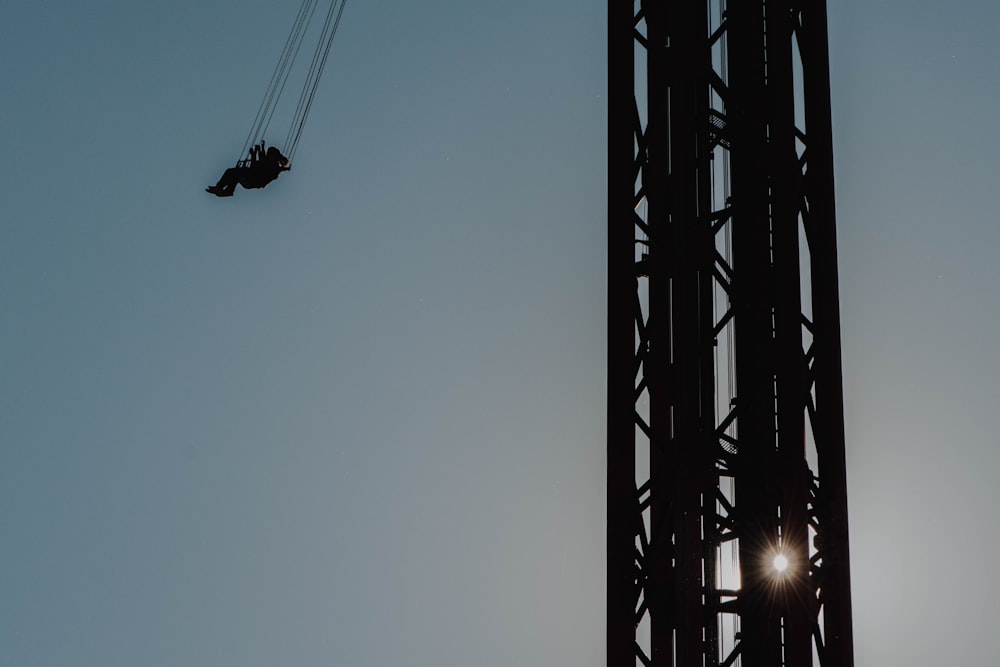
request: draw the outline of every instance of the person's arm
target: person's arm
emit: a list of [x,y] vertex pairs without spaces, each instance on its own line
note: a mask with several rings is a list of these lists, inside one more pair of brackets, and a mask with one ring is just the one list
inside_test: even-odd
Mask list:
[[253,145],[250,149],[250,159],[252,164],[255,164],[261,161],[264,155],[264,141],[261,141],[259,145]]

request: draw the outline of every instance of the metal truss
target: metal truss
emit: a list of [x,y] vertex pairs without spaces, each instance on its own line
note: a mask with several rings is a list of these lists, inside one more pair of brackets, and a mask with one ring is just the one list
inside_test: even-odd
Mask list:
[[[609,0],[608,631],[608,666],[853,666],[838,290],[825,0]],[[788,568],[780,572],[773,563],[780,554]]]

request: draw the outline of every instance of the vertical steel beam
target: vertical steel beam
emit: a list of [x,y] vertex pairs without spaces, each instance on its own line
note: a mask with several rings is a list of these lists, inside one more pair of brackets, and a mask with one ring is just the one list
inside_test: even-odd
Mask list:
[[607,665],[634,665],[635,619],[635,542],[637,519],[635,473],[634,403],[635,313],[636,292],[633,219],[634,178],[633,174],[635,137],[633,84],[634,70],[633,9],[630,2],[608,0],[608,189],[607,449]]
[[791,0],[768,0],[765,12],[767,80],[765,103],[768,122],[767,169],[770,179],[774,328],[773,334],[776,401],[777,455],[773,475],[776,480],[779,513],[780,549],[791,565],[774,590],[776,605],[782,617],[782,639],[785,665],[809,665],[812,661],[812,631],[816,614],[815,596],[809,578],[808,510],[810,477],[806,464],[805,421],[806,367],[803,347],[799,239],[799,186],[801,174],[796,147],[795,122],[795,85],[793,69],[793,9]]
[[738,602],[742,632],[742,663],[762,667],[780,666],[780,617],[770,597],[772,572],[768,566],[778,542],[778,500],[773,477],[776,449],[773,324],[772,296],[774,281],[771,250],[771,205],[768,157],[767,78],[765,54],[765,19],[763,2],[734,2],[728,9],[728,80],[731,96],[727,109],[731,136],[732,222],[735,326],[736,402],[739,433],[739,445],[735,474],[741,589]]
[[817,540],[822,561],[819,602],[823,605],[824,664],[848,667],[853,666],[853,638],[851,614],[845,445],[835,211],[828,39],[825,0],[802,0],[799,45],[802,57],[806,132],[808,137],[808,169],[803,180],[809,217],[806,232],[811,253],[811,287],[815,357],[813,368],[815,395],[814,431],[818,458],[817,510],[822,528]]
[[671,372],[673,346],[684,344],[673,339],[673,313],[679,297],[676,288],[675,237],[677,228],[672,218],[677,202],[673,191],[663,187],[669,175],[673,148],[669,81],[678,69],[671,60],[668,10],[673,7],[665,3],[646,2],[642,4],[646,29],[645,90],[647,123],[644,134],[644,150],[641,178],[646,207],[645,219],[651,241],[646,251],[648,270],[648,312],[647,327],[648,349],[642,369],[649,397],[649,426],[652,432],[648,448],[650,501],[647,554],[648,573],[643,595],[649,610],[649,656],[653,664],[664,667],[683,663],[682,655],[675,653],[675,630],[685,619],[687,591],[677,585],[674,565],[685,545],[675,543],[675,536],[683,524],[679,504],[669,504],[661,501],[676,489],[682,453],[674,436],[686,421],[682,411],[672,409],[677,393]]

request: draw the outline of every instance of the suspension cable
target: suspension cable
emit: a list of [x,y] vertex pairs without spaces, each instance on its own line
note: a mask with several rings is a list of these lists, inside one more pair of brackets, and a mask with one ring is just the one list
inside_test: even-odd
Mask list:
[[267,121],[260,132],[260,138],[262,138],[269,127],[271,119],[277,106],[277,101],[280,97],[288,80],[288,75],[291,70],[291,66],[296,60],[305,35],[311,22],[318,4],[317,0],[304,0],[304,3],[308,1],[312,6],[309,10],[308,17],[302,26],[301,31],[297,38],[295,49],[288,63],[288,69],[275,96],[275,102],[272,106]]
[[249,148],[258,140],[263,139],[272,119],[304,39],[318,3],[318,0],[302,0],[291,30],[287,38],[245,142],[237,163],[244,158]]
[[[302,0],[295,20],[283,48],[237,161],[237,165],[243,164],[248,150],[259,140],[263,140],[272,120],[319,4],[319,0]],[[313,102],[346,4],[346,0],[331,0],[296,107],[289,126],[283,149],[289,160],[294,156]]]
[[291,54],[298,52],[294,42],[301,41],[303,19],[306,15],[309,3],[314,0],[302,0],[296,19],[283,47],[282,51],[248,134],[243,148],[238,157],[238,162],[243,159],[251,145],[263,132],[262,128],[273,109],[279,89],[283,87],[283,80],[287,80]]
[[333,0],[328,11],[317,46],[312,59],[306,81],[300,96],[286,140],[285,146],[289,160],[294,157],[324,69],[346,4],[346,0]]

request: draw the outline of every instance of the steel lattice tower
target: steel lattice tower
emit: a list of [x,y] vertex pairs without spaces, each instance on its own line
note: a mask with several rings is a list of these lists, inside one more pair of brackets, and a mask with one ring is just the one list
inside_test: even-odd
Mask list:
[[[608,667],[657,666],[853,666],[840,337],[826,13],[824,0],[609,0],[608,619]],[[780,573],[771,565],[779,553],[787,557],[788,569]]]

